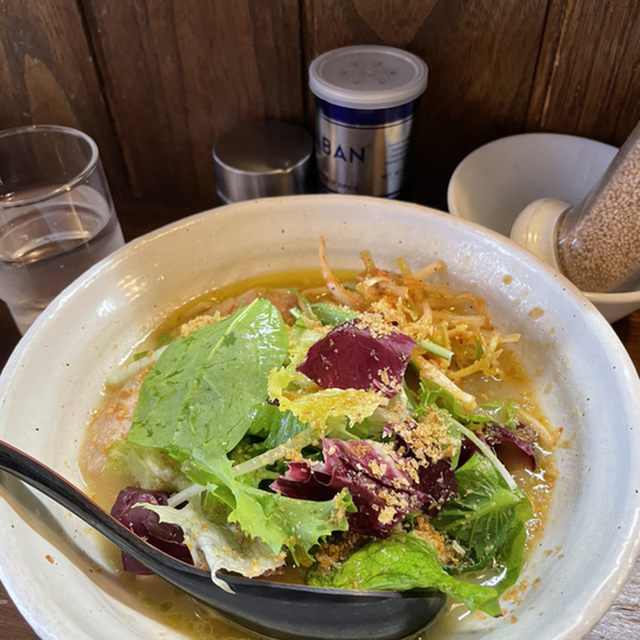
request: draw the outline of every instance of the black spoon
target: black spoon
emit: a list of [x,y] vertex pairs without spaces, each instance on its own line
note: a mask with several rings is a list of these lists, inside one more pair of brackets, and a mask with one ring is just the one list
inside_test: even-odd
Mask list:
[[442,608],[446,597],[437,591],[415,591],[407,592],[350,590],[312,587],[252,579],[226,574],[220,576],[236,594],[231,594],[214,585],[209,573],[177,560],[146,543],[71,484],[47,467],[6,443],[0,441],[0,468],[35,488],[66,508],[162,578],[212,607],[232,620],[254,631],[285,640],[396,640],[413,634],[432,621]]

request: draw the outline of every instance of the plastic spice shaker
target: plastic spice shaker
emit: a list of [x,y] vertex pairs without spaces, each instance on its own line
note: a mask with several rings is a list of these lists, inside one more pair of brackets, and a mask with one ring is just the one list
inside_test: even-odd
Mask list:
[[636,289],[640,283],[640,122],[614,158],[611,164],[602,177],[580,204],[565,211],[558,220],[556,257],[561,271],[583,291],[600,292],[626,291]]
[[401,196],[406,176],[406,162],[414,113],[420,96],[426,90],[428,70],[423,60],[407,51],[390,47],[373,45],[359,45],[330,50],[313,60],[309,69],[309,88],[316,98],[316,159],[320,188],[327,192],[371,195],[393,198]]

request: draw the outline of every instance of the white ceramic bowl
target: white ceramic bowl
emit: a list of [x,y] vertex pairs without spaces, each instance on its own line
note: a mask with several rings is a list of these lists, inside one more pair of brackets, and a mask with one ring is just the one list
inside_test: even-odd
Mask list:
[[[507,137],[491,142],[475,150],[460,163],[452,175],[448,188],[448,209],[453,215],[482,225],[508,237],[517,215],[531,203],[542,198],[553,198],[574,205],[580,202],[604,172],[617,152],[615,147],[593,140],[574,136],[549,133],[527,133]],[[610,294],[583,292],[612,323],[640,307],[640,291]]]
[[448,187],[447,199],[450,213],[458,217],[475,222],[509,237],[512,225],[519,213],[531,202],[544,197],[553,198],[575,204],[579,203],[601,176],[617,152],[615,147],[593,140],[569,135],[546,133],[526,133],[502,138],[483,145],[465,157],[452,174]]
[[[503,602],[508,614],[499,620],[470,616],[451,630],[436,627],[429,639],[468,640],[577,640],[584,637],[611,604],[635,562],[640,538],[640,383],[628,355],[603,317],[569,282],[502,236],[454,217],[410,204],[370,198],[321,195],[242,202],[187,218],[131,243],[89,271],[51,304],[21,341],[0,378],[0,437],[45,462],[82,487],[76,462],[86,424],[101,399],[103,381],[146,334],[175,307],[205,291],[255,274],[317,266],[317,238],[324,234],[332,266],[359,267],[358,251],[369,248],[380,267],[391,267],[400,255],[416,268],[438,257],[447,262],[450,284],[484,295],[497,324],[506,332],[521,331],[522,340],[518,348],[540,393],[539,401],[554,425],[562,427],[566,444],[556,452],[560,474],[545,533],[533,550],[522,578],[529,586],[521,590],[522,603]],[[112,578],[97,538],[86,526],[57,506],[4,476],[0,487],[0,577],[23,614],[41,637],[50,640],[111,640],[115,638],[156,639],[169,631],[144,612],[133,595]],[[171,630],[171,638],[189,637]]]

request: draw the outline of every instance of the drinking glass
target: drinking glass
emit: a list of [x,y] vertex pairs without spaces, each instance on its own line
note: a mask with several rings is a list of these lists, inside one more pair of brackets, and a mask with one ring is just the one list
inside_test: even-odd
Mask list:
[[0,131],[0,299],[5,301],[19,330],[24,333],[54,297],[88,268],[125,243],[100,160],[96,143],[84,133],[71,128],[49,125],[35,125]]

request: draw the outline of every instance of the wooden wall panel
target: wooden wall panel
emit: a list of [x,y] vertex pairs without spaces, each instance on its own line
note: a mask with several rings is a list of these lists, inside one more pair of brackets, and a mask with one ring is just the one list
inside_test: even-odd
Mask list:
[[413,199],[441,208],[446,208],[446,186],[451,173],[459,161],[473,149],[493,139],[521,131],[525,125],[529,97],[544,26],[547,0],[529,0],[522,2],[507,0],[382,0],[373,3],[366,0],[305,0],[304,40],[306,44],[306,65],[318,54],[335,47],[361,43],[390,45],[402,47],[422,57],[429,67],[429,85],[421,103],[416,121],[415,142],[412,154],[414,169]]
[[535,130],[544,130],[586,136],[620,146],[640,118],[640,2],[636,0],[551,0],[549,15],[530,103],[527,126]]
[[97,141],[115,198],[128,192],[128,188],[123,171],[120,151],[103,97],[99,79],[81,15],[75,2],[67,0],[0,0],[0,129],[37,123],[65,125],[83,130]]
[[85,130],[97,140],[114,194],[121,201],[174,204],[192,211],[217,204],[210,148],[222,131],[241,120],[278,118],[313,126],[313,103],[307,88],[307,67],[315,55],[335,47],[360,43],[377,43],[406,48],[424,58],[430,69],[429,85],[417,115],[413,154],[414,200],[444,208],[446,185],[455,165],[469,152],[489,140],[526,130],[546,130],[577,134],[620,144],[640,116],[640,2],[633,0],[217,0],[0,0],[0,128],[35,122],[66,124]]
[[135,196],[147,202],[194,204],[204,207],[216,204],[211,148],[218,135],[236,122],[251,119],[282,119],[295,122],[302,120],[301,62],[299,9],[297,0],[181,0],[172,2],[165,0],[83,0],[103,75],[107,99],[111,108]]

